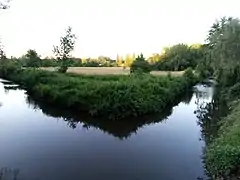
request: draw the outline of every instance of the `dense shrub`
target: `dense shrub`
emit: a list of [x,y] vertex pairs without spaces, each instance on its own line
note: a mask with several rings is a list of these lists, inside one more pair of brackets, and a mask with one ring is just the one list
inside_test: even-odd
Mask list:
[[10,75],[15,75],[19,73],[21,70],[21,66],[15,61],[7,59],[3,60],[1,60],[0,65],[0,76],[4,78],[7,77],[5,78],[12,76]]
[[183,76],[190,82],[192,83],[197,80],[196,79],[196,78],[193,72],[193,69],[191,68],[187,68],[184,72]]
[[130,70],[131,73],[149,73],[151,70],[149,63],[146,61],[142,54],[136,58],[131,65]]
[[56,105],[60,105],[64,107],[85,111],[94,116],[101,116],[110,119],[118,119],[130,116],[135,116],[162,111],[166,106],[175,102],[177,97],[192,85],[192,84],[186,77],[157,77],[150,75],[135,75],[135,74],[127,76],[126,75],[118,76],[109,75],[103,76],[82,76],[70,74],[63,74],[55,72],[51,72],[36,70],[32,70],[26,69],[14,75],[8,75],[7,78],[14,81],[27,89],[29,93],[33,95],[34,97]]

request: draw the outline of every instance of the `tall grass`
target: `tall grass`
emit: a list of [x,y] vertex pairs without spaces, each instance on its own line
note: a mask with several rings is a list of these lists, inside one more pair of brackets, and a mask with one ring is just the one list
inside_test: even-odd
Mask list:
[[[122,75],[116,76],[112,75],[98,76],[90,76],[84,75],[84,76],[69,74],[66,75],[55,72],[51,72],[31,69],[33,70],[26,69],[19,71],[13,71],[17,73],[5,73],[4,77],[21,85],[27,89],[30,94],[49,103],[86,112],[93,116],[101,116],[110,119],[119,119],[131,116],[139,116],[146,114],[162,111],[166,106],[173,103],[179,95],[180,95],[196,82],[188,75],[181,77],[155,77],[151,75],[128,75],[130,76]],[[0,76],[1,74],[1,68],[0,70]]]
[[206,165],[207,169],[209,172],[215,179],[219,178],[228,179],[232,179],[228,177],[237,174],[239,175],[240,161],[240,122],[239,118],[240,114],[240,104],[238,104],[230,114],[226,117],[221,120],[222,125],[218,133],[219,135],[220,136],[213,140],[213,142],[208,145],[206,149],[205,158]]

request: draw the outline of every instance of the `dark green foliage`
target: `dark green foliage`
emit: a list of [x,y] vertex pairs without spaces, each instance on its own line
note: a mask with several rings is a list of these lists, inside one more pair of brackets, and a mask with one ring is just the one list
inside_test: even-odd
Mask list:
[[17,74],[21,71],[21,67],[18,62],[13,60],[5,59],[6,60],[1,60],[0,65],[0,75],[2,78],[6,78],[12,75],[16,75]]
[[209,77],[213,76],[213,69],[209,63],[208,64],[207,60],[204,60],[202,61],[198,64],[196,68],[196,72],[198,73],[200,79],[204,80],[205,79]]
[[64,63],[65,64],[63,64],[58,68],[58,72],[62,73],[66,73],[67,69],[68,69],[68,65]]
[[162,111],[166,106],[175,102],[178,96],[179,96],[185,91],[193,85],[187,78],[183,77],[167,78],[169,77],[157,77],[149,75],[134,75],[127,76],[123,75],[116,76],[112,75],[100,76],[81,76],[70,74],[62,74],[55,72],[51,72],[36,70],[24,70],[19,73],[13,74],[14,73],[7,74],[7,79],[10,79],[26,88],[34,97],[50,103],[68,108],[84,111],[93,116],[101,116],[110,119],[119,119],[131,116],[139,116],[146,114]]
[[240,136],[240,123],[239,119],[240,115],[240,105],[238,105],[227,117],[222,120],[223,124],[218,132],[219,136],[207,147],[206,152],[206,165],[208,170],[214,178],[219,177],[226,179],[225,178],[239,168],[240,160],[240,140],[239,142]]
[[58,65],[58,64],[57,60],[53,59],[42,59],[41,63],[41,67],[57,67]]
[[231,179],[227,177],[239,170],[240,158],[240,119],[239,121],[240,113],[240,104],[239,100],[240,96],[240,83],[240,65],[239,61],[240,57],[239,49],[240,43],[240,23],[239,19],[235,18],[229,18],[224,17],[220,21],[216,21],[211,28],[209,32],[207,40],[208,44],[208,58],[211,62],[218,85],[221,89],[219,96],[223,99],[227,101],[227,106],[231,110],[227,117],[223,118],[220,122],[221,122],[221,126],[218,132],[218,136],[212,142],[207,145],[205,156],[205,161],[208,172],[216,179]]
[[157,70],[172,71],[180,71],[184,70],[189,67],[192,67],[194,70],[197,65],[197,64],[203,60],[204,56],[204,54],[203,45],[193,46],[189,46],[185,44],[178,44],[168,48],[165,48],[165,52],[160,56],[159,55],[158,60],[154,65]]
[[184,72],[183,76],[191,83],[192,83],[196,82],[196,78],[193,72],[193,70],[190,66],[190,68],[187,68]]
[[25,66],[28,67],[40,67],[41,63],[41,59],[35,50],[29,49],[31,50],[28,50],[26,55],[25,56]]
[[218,81],[220,85],[224,87],[228,87],[232,86],[236,83],[240,82],[240,65],[236,64],[235,67],[229,68],[228,69],[222,68],[216,70],[216,76]]
[[227,100],[230,101],[234,101],[239,99],[240,97],[240,82],[236,83],[234,86],[230,87],[229,91],[228,89]]
[[131,65],[130,70],[131,73],[149,73],[151,70],[149,63],[146,61],[143,55],[144,54],[140,54],[133,62]]

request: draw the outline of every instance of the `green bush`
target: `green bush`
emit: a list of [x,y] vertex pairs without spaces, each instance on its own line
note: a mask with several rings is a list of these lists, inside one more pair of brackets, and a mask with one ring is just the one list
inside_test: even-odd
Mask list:
[[21,69],[20,65],[16,62],[12,60],[6,59],[7,60],[2,60],[2,62],[0,64],[0,76],[3,78],[8,77],[12,75],[15,75],[19,73]]
[[50,103],[68,108],[75,109],[86,112],[93,116],[99,116],[111,119],[119,119],[131,116],[139,116],[146,114],[162,111],[168,105],[176,102],[177,97],[193,85],[190,81],[183,77],[157,77],[150,75],[137,75],[133,74],[128,76],[124,75],[120,75],[116,76],[112,75],[94,76],[67,74],[37,70],[31,70],[27,69],[22,71],[14,76],[7,76],[7,78],[21,85],[27,89],[29,93],[35,97]]
[[197,79],[196,78],[193,72],[193,69],[191,68],[187,68],[184,72],[183,77],[187,79],[188,81],[192,83],[193,82]]
[[67,72],[68,66],[67,65],[63,65],[59,67],[58,67],[57,71],[61,73],[63,73]]
[[133,73],[149,73],[151,70],[149,63],[146,61],[142,54],[141,55],[137,57],[135,61],[133,61],[132,65],[131,63],[130,72]]

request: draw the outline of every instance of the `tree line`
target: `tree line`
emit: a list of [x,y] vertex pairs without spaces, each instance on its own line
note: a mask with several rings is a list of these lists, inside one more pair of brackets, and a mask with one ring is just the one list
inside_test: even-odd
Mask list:
[[[160,54],[161,53],[156,53],[151,56],[147,58],[144,58],[145,60],[153,70],[176,71],[180,71],[184,70],[189,67],[196,68],[199,63],[203,60],[204,56],[204,46],[206,45],[189,46],[185,44],[178,44],[173,46],[165,48],[164,53]],[[121,67],[126,68],[131,66],[138,56],[138,55],[134,54],[127,54],[124,56],[117,55],[116,60],[106,56],[100,56],[96,58],[85,58],[69,57],[65,61],[69,67]],[[33,49],[29,49],[24,55],[18,58],[13,56],[8,59],[17,61],[21,65],[25,67],[56,67],[61,65],[61,59],[54,57],[47,57],[41,58],[37,51]],[[0,53],[2,52],[3,54],[0,59],[6,58],[2,47]]]

